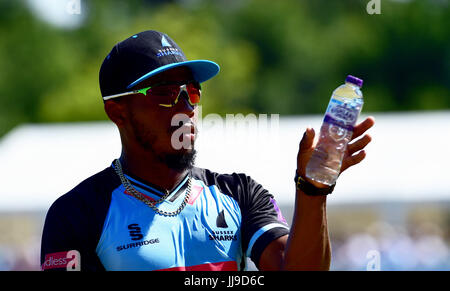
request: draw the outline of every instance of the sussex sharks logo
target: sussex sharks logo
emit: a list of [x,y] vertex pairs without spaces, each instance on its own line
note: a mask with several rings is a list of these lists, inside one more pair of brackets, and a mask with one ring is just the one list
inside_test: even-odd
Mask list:
[[234,231],[232,230],[225,230],[229,228],[225,218],[225,213],[223,209],[218,215],[216,221],[216,225],[219,229],[220,228],[224,230],[216,230],[212,232],[214,233],[209,235],[209,240],[226,241],[236,241],[237,237]]
[[161,38],[161,48],[156,55],[158,58],[160,57],[172,55],[176,55],[183,56],[181,52],[176,48],[172,46],[164,35]]
[[170,43],[169,43],[165,37],[166,36],[162,36],[161,41],[161,46],[164,47],[172,47]]

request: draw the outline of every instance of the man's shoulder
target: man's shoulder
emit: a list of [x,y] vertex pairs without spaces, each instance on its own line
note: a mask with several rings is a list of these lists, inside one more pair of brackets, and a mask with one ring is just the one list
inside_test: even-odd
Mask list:
[[109,206],[111,192],[120,185],[120,179],[116,176],[112,167],[109,167],[87,178],[80,183],[68,192],[59,197],[52,205],[51,208],[59,208],[60,210],[77,207],[91,206],[95,207],[99,204],[108,204]]
[[104,270],[95,253],[95,249],[100,238],[106,217],[109,210],[111,199],[111,192],[121,183],[116,181],[114,170],[110,167],[91,176],[83,181],[71,190],[58,198],[53,202],[46,215],[42,236],[41,255],[41,264],[43,264],[47,255],[52,255],[71,250],[78,250],[81,254],[82,268]]
[[231,196],[240,202],[244,197],[244,200],[248,200],[248,197],[253,197],[258,194],[256,190],[264,188],[259,184],[248,175],[244,173],[233,172],[231,173],[219,173],[203,168],[199,168],[195,167],[192,172],[193,178],[200,180],[208,187],[215,186],[219,191],[223,193]]
[[234,184],[239,183],[244,183],[250,181],[251,177],[244,173],[239,173],[235,172],[231,173],[220,173],[204,168],[194,167],[192,170],[192,174],[194,178],[201,180],[209,186],[220,183]]

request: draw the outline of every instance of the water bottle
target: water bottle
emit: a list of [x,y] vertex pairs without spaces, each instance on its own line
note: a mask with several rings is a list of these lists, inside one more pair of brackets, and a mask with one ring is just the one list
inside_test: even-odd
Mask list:
[[363,80],[350,75],[348,75],[344,84],[335,89],[330,99],[320,131],[319,139],[315,149],[306,167],[306,177],[323,184],[330,185],[334,184],[340,173],[343,158],[348,144],[352,138],[353,130],[363,105],[363,95],[361,91]]

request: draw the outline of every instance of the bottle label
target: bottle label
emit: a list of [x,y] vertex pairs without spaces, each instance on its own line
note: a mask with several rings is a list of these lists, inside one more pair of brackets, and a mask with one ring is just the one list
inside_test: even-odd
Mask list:
[[352,131],[357,120],[359,112],[359,109],[352,106],[348,103],[343,102],[332,98],[328,106],[327,111],[325,115],[324,122],[336,125],[348,130]]

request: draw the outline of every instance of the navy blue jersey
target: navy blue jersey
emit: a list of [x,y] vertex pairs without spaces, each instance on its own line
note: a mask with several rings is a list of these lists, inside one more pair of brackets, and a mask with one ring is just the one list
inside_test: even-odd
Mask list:
[[[262,252],[269,243],[281,236],[288,234],[289,229],[275,202],[273,196],[259,184],[245,174],[218,174],[205,169],[193,168],[190,173],[192,178],[190,198],[182,212],[173,217],[161,216],[148,206],[128,193],[123,186],[112,166],[85,180],[72,190],[55,201],[47,213],[43,233],[41,251],[41,266],[43,270],[86,270],[90,271],[111,270],[241,270],[245,268],[246,257],[250,257],[257,266]],[[169,212],[177,209],[185,198],[188,181],[187,175],[162,203],[158,204],[158,208]],[[165,194],[162,189],[125,173],[134,188],[152,200],[157,200]]]

